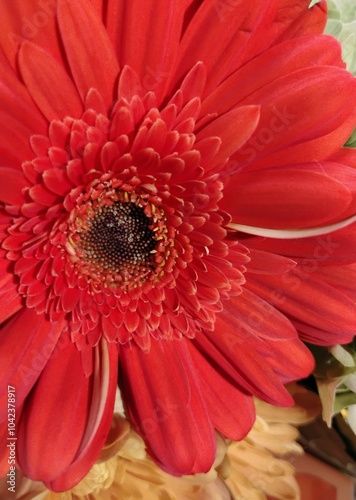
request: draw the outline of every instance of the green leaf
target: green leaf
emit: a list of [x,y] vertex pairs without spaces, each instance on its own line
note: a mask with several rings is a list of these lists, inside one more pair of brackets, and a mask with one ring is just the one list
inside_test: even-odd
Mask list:
[[344,392],[339,394],[338,392],[336,393],[334,405],[334,414],[339,412],[345,408],[351,405],[356,404],[356,393],[355,393],[351,391],[346,391]]

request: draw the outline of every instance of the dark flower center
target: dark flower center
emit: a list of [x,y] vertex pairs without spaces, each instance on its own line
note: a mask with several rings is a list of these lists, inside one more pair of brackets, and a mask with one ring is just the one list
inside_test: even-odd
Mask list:
[[130,185],[119,180],[110,180],[103,183],[97,183],[78,197],[68,219],[67,226],[64,230],[66,240],[64,247],[69,266],[78,277],[81,287],[89,286],[94,295],[104,288],[107,293],[110,289],[116,296],[145,285],[155,286],[166,273],[170,273],[175,261],[174,240],[175,230],[167,227],[167,219],[162,209],[156,204],[159,200],[147,192],[136,193]]
[[144,213],[142,208],[132,203],[125,203],[117,202],[110,206],[106,205],[98,209],[95,215],[90,221],[87,231],[81,235],[81,244],[85,258],[100,265],[104,269],[110,268],[112,272],[128,275],[127,278],[140,271],[142,264],[149,264],[152,259],[151,252],[157,243],[154,238],[154,234],[150,227],[152,222]]

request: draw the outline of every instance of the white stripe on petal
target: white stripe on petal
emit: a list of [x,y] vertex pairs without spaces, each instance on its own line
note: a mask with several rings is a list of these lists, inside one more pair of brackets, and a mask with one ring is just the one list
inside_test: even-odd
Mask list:
[[226,226],[230,229],[252,235],[278,239],[295,239],[311,237],[323,235],[346,227],[356,221],[356,215],[352,216],[352,217],[331,225],[311,228],[297,229],[274,229],[244,225],[240,224],[230,223]]

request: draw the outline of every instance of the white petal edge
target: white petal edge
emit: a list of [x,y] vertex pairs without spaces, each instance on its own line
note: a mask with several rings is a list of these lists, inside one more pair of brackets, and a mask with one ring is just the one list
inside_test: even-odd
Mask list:
[[334,345],[336,346],[332,346],[329,350],[332,355],[342,364],[347,367],[354,367],[355,365],[354,359],[350,353],[340,345]]
[[348,407],[348,421],[350,426],[354,433],[356,433],[356,404]]
[[95,361],[93,377],[94,382],[93,387],[93,393],[86,431],[83,437],[80,449],[79,450],[72,465],[78,462],[86,452],[91,443],[94,438],[99,427],[106,408],[107,399],[109,396],[110,380],[109,352],[106,342],[102,339],[100,343],[95,346]]
[[240,224],[230,223],[226,227],[230,229],[251,235],[277,239],[297,239],[318,236],[330,233],[348,226],[356,221],[356,215],[352,216],[352,217],[331,225],[311,228],[297,229],[274,229],[244,225]]

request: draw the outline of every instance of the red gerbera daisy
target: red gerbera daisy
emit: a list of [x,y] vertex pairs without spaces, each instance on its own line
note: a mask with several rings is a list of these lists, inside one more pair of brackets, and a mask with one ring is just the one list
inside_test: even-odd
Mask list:
[[[262,1],[170,0],[159,4],[152,0],[91,0],[26,2],[15,0],[2,6],[1,59],[1,166],[0,171],[1,229],[1,419],[5,418],[6,389],[15,390],[17,405],[17,460],[24,473],[57,491],[69,488],[79,481],[98,457],[110,427],[118,378],[129,420],[144,438],[151,456],[168,472],[179,475],[209,470],[215,457],[214,428],[236,441],[247,433],[254,420],[252,394],[279,406],[293,403],[282,383],[310,374],[313,359],[300,339],[327,345],[351,340],[355,330],[354,288],[338,277],[354,272],[345,245],[352,238],[346,226],[356,212],[354,157],[340,150],[355,125],[356,113],[348,104],[356,95],[355,79],[343,69],[338,42],[321,34],[325,21],[324,1],[308,10],[308,1]],[[5,473],[8,467],[6,452],[1,463]],[[8,438],[7,420],[0,433]],[[332,229],[340,229],[331,236],[320,236]]]

